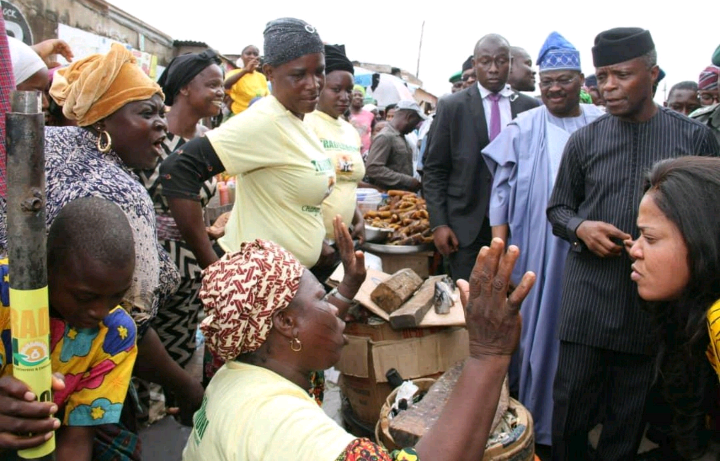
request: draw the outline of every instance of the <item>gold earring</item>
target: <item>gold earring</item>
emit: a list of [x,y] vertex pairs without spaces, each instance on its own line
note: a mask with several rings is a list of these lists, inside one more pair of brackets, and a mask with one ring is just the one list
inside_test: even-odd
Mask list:
[[[98,150],[102,153],[106,153],[110,151],[112,147],[112,141],[110,136],[108,132],[104,130],[99,133],[97,142],[97,146]],[[107,138],[105,145],[103,145],[103,135]]]
[[298,352],[302,350],[302,344],[300,340],[296,337],[290,341],[291,350],[295,351],[293,352]]

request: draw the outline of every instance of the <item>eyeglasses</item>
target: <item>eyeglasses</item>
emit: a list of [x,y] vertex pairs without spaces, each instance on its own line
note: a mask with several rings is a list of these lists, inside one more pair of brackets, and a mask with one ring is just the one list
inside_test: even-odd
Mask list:
[[544,89],[550,88],[556,84],[561,87],[565,88],[569,86],[575,82],[577,76],[569,77],[563,77],[556,79],[541,79],[539,83],[540,88],[546,88]]

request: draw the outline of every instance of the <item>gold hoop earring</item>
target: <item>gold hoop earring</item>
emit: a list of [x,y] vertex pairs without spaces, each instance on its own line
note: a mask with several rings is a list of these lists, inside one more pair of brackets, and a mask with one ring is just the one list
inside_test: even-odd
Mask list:
[[296,337],[290,341],[291,350],[295,352],[300,352],[302,349],[302,344],[300,340]]
[[[97,142],[97,146],[98,150],[102,153],[106,153],[110,151],[112,147],[112,141],[110,136],[108,132],[104,130],[99,133]],[[103,135],[107,138],[105,145],[103,145]]]

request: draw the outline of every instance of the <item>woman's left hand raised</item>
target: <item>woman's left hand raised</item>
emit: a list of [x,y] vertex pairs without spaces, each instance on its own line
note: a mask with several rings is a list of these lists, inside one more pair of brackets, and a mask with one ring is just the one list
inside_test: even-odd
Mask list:
[[362,251],[355,251],[352,238],[346,225],[342,222],[342,218],[338,214],[333,221],[336,245],[343,265],[344,273],[344,277],[338,289],[342,295],[349,298],[353,298],[365,280],[366,272],[364,254]]

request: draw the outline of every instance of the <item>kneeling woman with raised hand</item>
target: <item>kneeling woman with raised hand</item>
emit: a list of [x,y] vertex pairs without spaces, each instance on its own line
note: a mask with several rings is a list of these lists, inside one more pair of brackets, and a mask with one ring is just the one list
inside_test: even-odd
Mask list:
[[[720,374],[720,236],[720,159],[703,157],[683,157],[657,163],[648,175],[644,186],[645,194],[640,204],[637,223],[641,236],[635,241],[626,241],[630,257],[634,259],[631,276],[638,286],[638,292],[651,312],[660,347],[657,359],[657,382],[661,395],[671,408],[670,432],[673,449],[684,459],[696,459],[707,447],[709,433],[706,429],[706,416],[713,401],[717,399],[717,380],[710,365]],[[671,459],[669,454],[662,459]]]
[[[300,461],[399,460],[453,460],[482,458],[506,371],[520,334],[519,306],[534,282],[534,274],[527,273],[518,288],[507,298],[508,280],[519,252],[514,246],[505,253],[502,241],[496,238],[491,247],[481,249],[470,284],[465,283],[463,288],[470,342],[470,356],[438,422],[415,447],[390,454],[366,439],[359,439],[348,433],[329,418],[307,393],[311,371],[326,369],[338,361],[345,342],[343,317],[348,306],[335,297],[327,297],[321,284],[296,258],[276,244],[260,240],[243,244],[239,252],[227,254],[205,271],[200,295],[209,314],[201,327],[205,334],[207,347],[227,361],[209,384],[201,409],[194,415],[194,428],[184,452],[184,461],[215,459],[249,461],[291,459]],[[352,241],[346,227],[336,218],[336,235],[346,274],[365,278],[362,253],[352,251]]]

